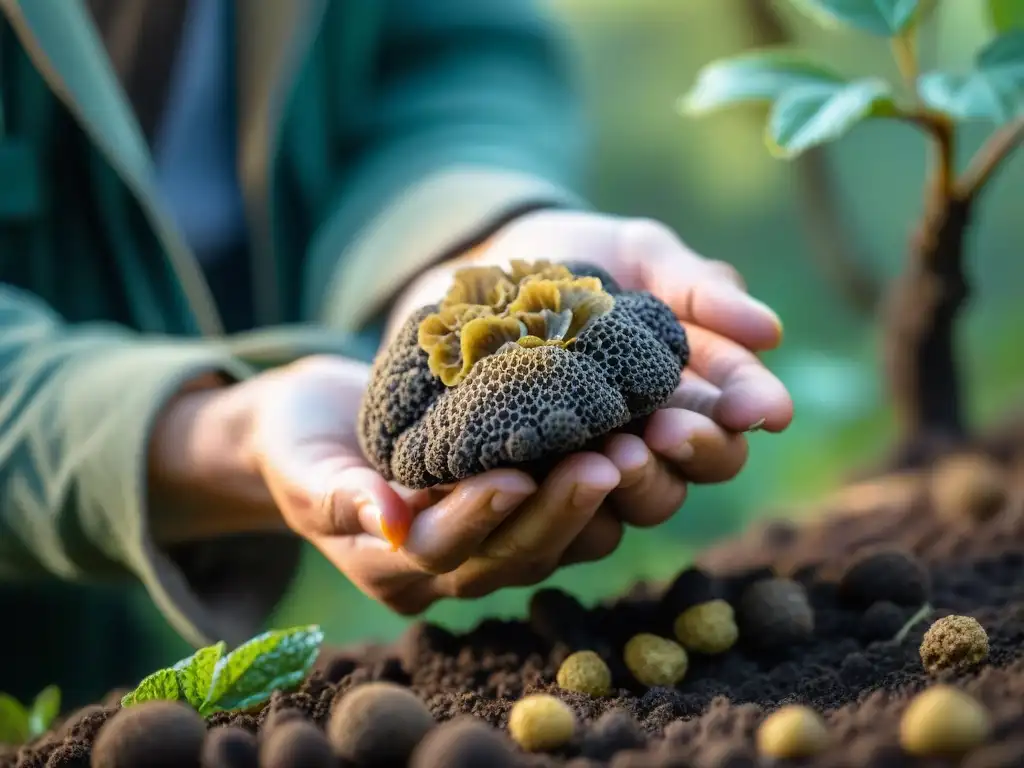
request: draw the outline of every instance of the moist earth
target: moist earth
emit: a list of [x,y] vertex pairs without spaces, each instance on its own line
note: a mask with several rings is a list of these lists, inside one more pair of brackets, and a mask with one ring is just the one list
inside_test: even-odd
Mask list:
[[[888,477],[861,484],[830,502],[830,509],[803,524],[780,520],[752,528],[739,538],[707,551],[665,588],[642,583],[617,600],[587,609],[563,592],[541,588],[532,599],[528,616],[516,621],[486,621],[470,633],[458,636],[426,623],[416,623],[394,644],[324,651],[317,670],[297,693],[278,693],[259,713],[215,715],[209,722],[205,766],[306,765],[406,765],[407,761],[353,763],[328,756],[313,740],[327,726],[333,706],[357,686],[372,680],[390,681],[411,690],[440,722],[468,714],[504,732],[512,704],[526,693],[549,692],[563,699],[575,712],[579,722],[574,740],[553,753],[499,755],[501,742],[480,741],[473,757],[456,758],[452,750],[413,759],[414,768],[512,765],[635,768],[704,768],[776,765],[855,766],[965,765],[974,768],[1024,765],[1024,485],[1017,454],[994,443],[967,457],[941,463],[929,473]],[[694,603],[720,597],[739,607],[753,582],[780,576],[802,585],[813,612],[813,633],[789,633],[784,643],[767,643],[772,617],[738,609],[742,637],[734,648],[715,658],[691,654],[687,676],[674,688],[643,688],[621,663],[623,644],[639,631],[671,636],[672,618]],[[989,741],[953,758],[915,758],[899,748],[899,718],[913,695],[936,682],[952,684],[976,697],[991,712],[993,727]],[[97,732],[117,712],[116,691],[109,700],[74,714],[38,742],[0,756],[0,766],[157,765],[140,757],[90,754]],[[784,704],[806,704],[826,716],[831,746],[816,757],[790,761],[758,756],[754,733],[764,717]],[[930,622],[950,614],[973,615],[989,633],[990,653],[981,667],[958,673],[926,674],[918,650]],[[604,699],[560,691],[554,683],[558,667],[571,651],[590,649],[604,656],[612,670],[616,692]],[[170,754],[174,728],[150,728],[150,755]],[[399,713],[392,718],[370,719],[357,727],[402,729]],[[895,637],[926,601],[933,610],[896,641]],[[270,737],[288,723],[294,744]]]

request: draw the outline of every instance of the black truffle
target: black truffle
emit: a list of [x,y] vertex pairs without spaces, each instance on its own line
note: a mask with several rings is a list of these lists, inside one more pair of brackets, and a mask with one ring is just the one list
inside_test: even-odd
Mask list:
[[777,650],[806,640],[812,635],[814,628],[814,613],[802,584],[787,579],[771,578],[755,582],[745,590],[737,608],[737,616],[741,636],[745,641],[766,649]]
[[671,623],[679,614],[691,607],[723,597],[723,591],[715,580],[697,567],[688,567],[682,571],[665,591],[659,601],[658,611]]
[[369,768],[404,764],[418,744],[434,725],[433,717],[422,701],[408,689],[391,683],[374,682],[358,686],[345,693],[335,702],[327,728],[328,736],[336,754],[343,759]]
[[517,762],[513,747],[504,733],[469,715],[458,717],[441,725],[428,734],[415,749],[409,762],[410,768],[512,768]]
[[890,601],[884,600],[873,603],[863,614],[859,626],[859,635],[865,642],[886,641],[894,639],[909,618],[908,610]]
[[616,754],[623,751],[643,748],[646,743],[646,735],[638,723],[627,711],[613,709],[604,714],[586,730],[583,736],[581,748],[582,756],[601,761],[611,761]]
[[477,361],[459,384],[448,388],[430,371],[427,354],[419,345],[419,324],[439,306],[425,307],[412,315],[375,363],[359,417],[359,440],[368,462],[388,479],[414,489],[454,482],[496,467],[521,465],[579,450],[595,439],[653,412],[673,394],[688,356],[685,333],[669,307],[645,292],[615,292],[613,308],[590,322],[568,347],[550,346],[525,347],[512,343]]
[[885,600],[902,606],[917,607],[927,602],[930,588],[929,576],[923,565],[915,557],[900,551],[884,551],[866,555],[855,560],[846,570],[839,581],[838,594],[843,601],[854,606],[865,607],[875,602]]
[[206,724],[196,711],[181,702],[151,701],[133,705],[122,710],[110,719],[99,731],[92,753],[92,768],[136,768],[141,765],[153,768],[190,768],[199,765],[200,756],[206,734]]
[[236,726],[222,726],[211,729],[207,734],[201,753],[201,768],[256,768],[258,764],[258,744],[256,738],[249,732]]
[[280,724],[271,730],[261,744],[259,752],[259,763],[262,768],[333,768],[335,761],[331,746],[323,732],[309,721],[294,719]]

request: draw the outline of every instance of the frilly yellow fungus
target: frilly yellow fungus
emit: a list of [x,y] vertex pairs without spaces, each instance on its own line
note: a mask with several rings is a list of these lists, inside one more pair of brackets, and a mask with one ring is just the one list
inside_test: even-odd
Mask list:
[[531,263],[515,260],[508,273],[497,267],[470,267],[457,271],[454,283],[437,312],[430,314],[419,324],[418,343],[428,355],[428,367],[447,387],[455,386],[465,379],[476,362],[499,351],[505,344],[516,343],[527,348],[550,346],[568,347],[593,320],[611,310],[615,299],[603,289],[600,279],[592,277],[575,278],[566,267],[545,262]]

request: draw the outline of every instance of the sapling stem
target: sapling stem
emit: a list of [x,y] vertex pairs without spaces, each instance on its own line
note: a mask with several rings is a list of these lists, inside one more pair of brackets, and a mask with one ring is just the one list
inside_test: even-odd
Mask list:
[[893,55],[902,78],[914,98],[915,102],[919,101],[917,83],[919,72],[919,66],[916,47],[916,30],[912,29],[893,38],[891,46]]
[[1009,157],[1024,141],[1024,118],[1020,118],[993,134],[977,152],[962,175],[957,186],[957,196],[972,201],[976,199]]
[[894,637],[892,642],[897,645],[904,640],[911,629],[927,617],[932,612],[933,608],[930,603],[926,602],[915,612],[901,628]]

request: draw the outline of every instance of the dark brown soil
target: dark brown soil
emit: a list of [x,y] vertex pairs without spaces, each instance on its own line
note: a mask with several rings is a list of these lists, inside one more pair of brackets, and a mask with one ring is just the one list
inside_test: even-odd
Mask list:
[[[436,738],[407,764],[415,768],[512,765],[634,768],[735,767],[774,764],[756,753],[754,734],[764,716],[785,703],[804,703],[826,715],[833,746],[819,757],[779,765],[856,766],[964,765],[973,767],[1024,766],[1024,474],[1010,453],[990,450],[998,458],[986,471],[961,471],[961,485],[923,475],[870,481],[830,501],[824,515],[806,523],[774,522],[703,554],[696,568],[686,568],[668,591],[641,584],[616,602],[586,610],[564,593],[541,589],[534,597],[527,621],[487,621],[467,635],[455,636],[433,625],[415,624],[397,644],[324,653],[319,669],[298,693],[278,694],[258,715],[215,715],[203,754],[208,766],[254,766],[258,750],[264,765],[318,765],[326,761],[322,730],[295,727],[308,719],[323,730],[336,701],[367,680],[386,680],[411,688],[440,722],[469,714],[503,730],[512,704],[526,692],[555,692],[575,710],[581,722],[574,740],[560,751],[547,755],[499,754],[503,743],[462,724],[448,739]],[[936,680],[923,672],[918,647],[931,620],[953,613],[975,616],[988,632],[991,651],[983,668],[940,678],[973,694],[991,711],[994,727],[990,742],[954,759],[911,758],[898,747],[899,720],[909,698]],[[789,578],[804,587],[813,613],[813,633],[800,640],[800,631],[769,633],[788,619],[780,611],[740,610],[741,643],[718,658],[691,654],[690,669],[677,688],[643,689],[619,661],[624,643],[640,630],[671,636],[671,620],[688,605],[716,596],[742,607],[741,594],[754,582],[772,576]],[[116,709],[97,707],[68,718],[70,723],[37,743],[0,758],[0,767],[87,765],[95,735]],[[603,654],[612,668],[617,692],[604,699],[560,692],[553,683],[558,666],[570,651],[587,648]],[[893,639],[925,597],[935,610],[897,643]],[[152,733],[152,750],[168,752],[166,731]],[[287,725],[309,743],[290,745],[279,730]],[[890,554],[851,570],[875,549]],[[108,757],[102,765],[131,765]],[[767,648],[770,637],[787,639]]]

